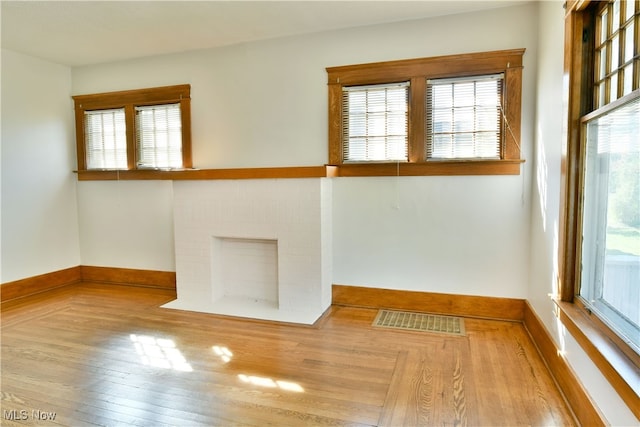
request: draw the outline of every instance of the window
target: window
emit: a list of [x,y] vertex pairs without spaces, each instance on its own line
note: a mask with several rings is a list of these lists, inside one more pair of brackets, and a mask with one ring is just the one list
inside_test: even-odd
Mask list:
[[408,81],[399,84],[347,87],[343,87],[343,139],[344,161],[407,161],[408,111]]
[[584,298],[590,308],[609,323],[612,328],[640,352],[640,137],[640,95],[631,101],[603,114],[598,114],[585,120],[586,159],[584,168],[583,209],[582,227],[583,235],[581,251],[582,255],[582,266],[580,296]]
[[567,260],[570,266],[573,261],[575,276],[565,281],[575,284],[574,292],[588,309],[597,315],[636,352],[640,352],[640,142],[640,44],[637,35],[640,18],[639,2],[615,0],[607,2],[595,2],[584,11],[584,31],[585,55],[580,67],[588,78],[582,83],[583,93],[580,102],[585,106],[580,115],[580,126],[574,130],[582,142],[583,149],[576,151],[577,176],[573,182],[577,199],[575,227],[577,239],[567,244],[575,246],[575,261]]
[[521,161],[519,146],[523,49],[446,56],[327,68],[329,80],[329,162],[333,165],[340,165],[340,175],[380,175],[394,173],[394,169],[407,175],[452,174],[519,174]]
[[182,168],[182,134],[181,129],[182,125],[180,104],[165,104],[167,105],[141,106],[135,108],[136,120],[137,166],[151,168]]
[[77,150],[79,171],[123,170],[144,169],[175,169],[191,167],[190,114],[190,85],[185,85],[87,95],[74,96],[75,105]]
[[435,79],[427,82],[427,159],[500,159],[502,86],[503,76],[499,75],[452,79]]
[[613,0],[609,1],[568,1],[565,22],[565,71],[568,75],[566,111],[567,115],[566,156],[563,160],[562,176],[564,182],[560,231],[562,236],[559,253],[559,288],[562,300],[558,303],[566,325],[574,329],[574,336],[635,415],[640,417],[638,404],[638,369],[640,365],[640,334],[638,313],[640,309],[640,225],[637,217],[640,212],[640,152],[638,136],[640,131],[640,1]]
[[84,120],[85,126],[84,130],[86,149],[86,157],[87,169],[127,169],[127,148],[125,115],[124,108],[114,109],[91,111],[85,111],[84,116]]

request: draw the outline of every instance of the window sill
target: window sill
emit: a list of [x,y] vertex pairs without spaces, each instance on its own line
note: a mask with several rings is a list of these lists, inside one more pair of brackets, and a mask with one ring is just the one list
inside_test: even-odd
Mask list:
[[554,300],[559,309],[559,319],[587,354],[627,405],[636,417],[640,418],[640,407],[639,403],[640,387],[640,356],[622,340],[611,332],[607,327],[598,320],[596,316],[590,314],[577,298],[575,303]]
[[479,160],[457,161],[436,161],[417,163],[395,162],[397,163],[354,163],[344,164],[336,166],[338,176],[343,177],[374,176],[426,176],[449,175],[520,175],[520,166],[525,160],[516,159],[514,160]]

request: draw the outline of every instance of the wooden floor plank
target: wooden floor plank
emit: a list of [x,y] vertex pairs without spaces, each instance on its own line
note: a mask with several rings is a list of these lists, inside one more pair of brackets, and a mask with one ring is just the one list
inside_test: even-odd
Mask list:
[[[160,308],[176,296],[168,290],[88,283],[58,289],[2,304],[1,320],[2,356],[1,391],[2,425],[39,425],[31,415],[33,410],[54,411],[57,417],[50,425],[226,426],[231,425],[317,426],[372,425],[389,426],[444,425],[575,425],[574,420],[521,323],[466,319],[466,337],[376,328],[370,326],[377,313],[375,309],[340,306],[332,307],[323,320],[313,327],[251,320]],[[15,418],[25,412],[29,420]]]

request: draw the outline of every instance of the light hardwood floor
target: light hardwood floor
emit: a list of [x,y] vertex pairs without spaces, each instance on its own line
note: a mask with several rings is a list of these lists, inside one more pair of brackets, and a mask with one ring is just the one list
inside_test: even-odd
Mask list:
[[[1,380],[2,425],[211,426],[244,425],[310,426],[339,425],[421,426],[575,425],[574,419],[521,323],[465,318],[466,337],[420,332],[386,330],[370,326],[377,312],[371,309],[335,306],[313,327],[254,321],[159,308],[174,297],[171,291],[111,285],[83,283],[2,304],[2,367]],[[36,420],[53,412],[55,420]]]

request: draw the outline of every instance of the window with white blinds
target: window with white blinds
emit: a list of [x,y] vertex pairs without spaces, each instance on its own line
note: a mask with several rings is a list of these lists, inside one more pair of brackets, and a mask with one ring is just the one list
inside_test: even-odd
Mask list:
[[501,113],[503,74],[447,79],[433,79],[427,81],[426,112],[426,151],[428,160],[464,159],[500,159],[501,123]]
[[[150,169],[163,170],[192,167],[191,151],[190,96],[190,84],[169,86],[73,96],[75,109],[77,152],[79,179],[118,179],[121,175],[131,179],[149,174],[111,174],[110,170],[123,170]],[[92,172],[84,174],[84,170]]]
[[136,121],[137,167],[142,168],[177,168],[182,167],[182,138],[181,125],[182,127],[180,104],[172,104],[135,107]]
[[125,113],[124,108],[113,109],[94,111],[85,111],[84,116],[86,147],[86,160],[88,169],[127,169],[127,147]]
[[506,175],[517,175],[521,173],[520,124],[524,49],[504,50],[339,66],[327,68],[329,101],[328,156],[329,164],[339,166],[340,176]]
[[408,94],[409,82],[375,85],[343,87],[343,145],[344,161],[349,162],[378,161],[407,161],[408,151]]

